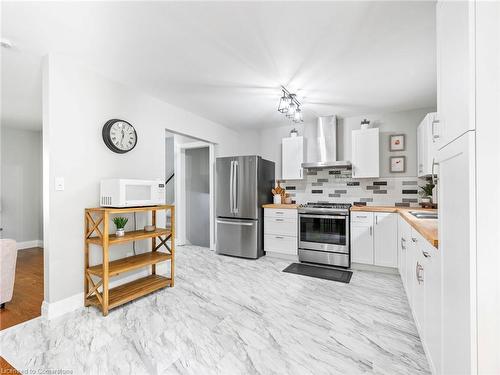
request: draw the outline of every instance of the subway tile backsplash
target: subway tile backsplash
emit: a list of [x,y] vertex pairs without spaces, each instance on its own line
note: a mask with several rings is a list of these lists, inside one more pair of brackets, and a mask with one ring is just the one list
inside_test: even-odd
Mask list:
[[375,179],[359,179],[353,180],[347,171],[333,170],[319,170],[307,171],[303,180],[297,180],[281,181],[281,186],[285,188],[292,198],[294,202],[300,204],[319,201],[337,203],[347,203],[363,205],[385,205],[405,207],[414,207],[418,206],[418,181],[417,177],[390,177]]

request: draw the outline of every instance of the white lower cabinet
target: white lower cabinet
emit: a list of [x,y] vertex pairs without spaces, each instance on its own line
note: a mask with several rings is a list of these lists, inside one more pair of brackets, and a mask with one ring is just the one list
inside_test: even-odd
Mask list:
[[404,219],[400,218],[398,225],[399,251],[402,257],[399,267],[401,277],[413,315],[432,373],[436,374],[440,373],[441,363],[441,289],[441,257],[438,250],[407,223]]
[[392,267],[396,268],[398,264],[397,241],[397,224],[398,214],[390,213],[374,213],[374,264],[379,266]]
[[298,229],[297,210],[288,208],[286,209],[270,209],[266,208],[264,211],[264,249],[268,255],[281,256],[288,258],[295,257],[297,256],[298,240]]
[[397,231],[397,214],[391,213],[376,213],[370,212],[356,211],[351,213],[351,262],[396,268],[398,266]]
[[351,262],[367,264],[373,264],[374,260],[373,224],[373,212],[352,212],[351,217]]

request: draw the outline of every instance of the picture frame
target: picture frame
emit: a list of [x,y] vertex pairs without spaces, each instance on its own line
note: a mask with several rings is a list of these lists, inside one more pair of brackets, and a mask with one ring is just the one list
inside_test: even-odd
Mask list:
[[390,157],[390,172],[393,173],[402,173],[406,172],[406,157],[404,156],[394,156]]
[[390,151],[405,151],[406,149],[406,145],[405,134],[395,134],[388,136],[390,137],[389,141]]

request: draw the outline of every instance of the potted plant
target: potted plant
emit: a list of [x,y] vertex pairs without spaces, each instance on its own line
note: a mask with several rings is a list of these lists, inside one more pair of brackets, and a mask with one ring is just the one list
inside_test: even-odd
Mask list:
[[112,219],[116,227],[116,231],[115,235],[118,237],[124,236],[125,232],[124,228],[125,228],[126,223],[128,222],[128,218],[122,217],[116,217]]
[[423,186],[419,186],[419,187],[421,190],[420,195],[421,193],[421,202],[424,203],[431,203],[432,199],[432,192],[435,185],[433,183],[429,182],[427,184]]

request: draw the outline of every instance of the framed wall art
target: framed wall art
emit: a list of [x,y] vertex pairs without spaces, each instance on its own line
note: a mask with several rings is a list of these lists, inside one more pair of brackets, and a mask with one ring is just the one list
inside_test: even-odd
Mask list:
[[393,135],[390,135],[390,143],[389,141],[390,147],[390,151],[404,151],[406,147],[405,140],[405,134],[397,134]]
[[404,156],[392,156],[394,157],[390,157],[390,172],[393,173],[404,173],[406,170],[406,157]]

